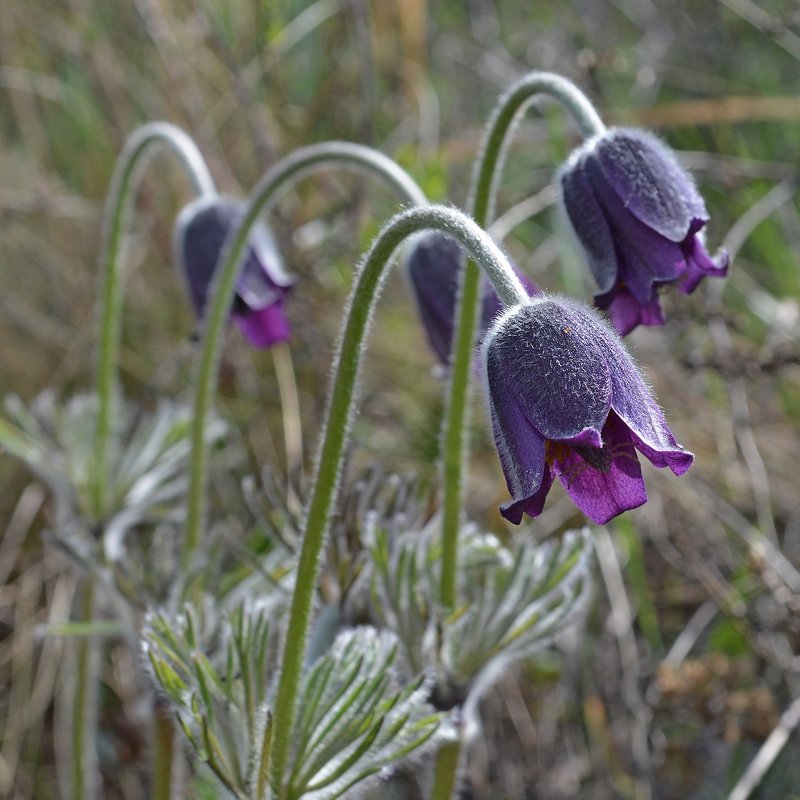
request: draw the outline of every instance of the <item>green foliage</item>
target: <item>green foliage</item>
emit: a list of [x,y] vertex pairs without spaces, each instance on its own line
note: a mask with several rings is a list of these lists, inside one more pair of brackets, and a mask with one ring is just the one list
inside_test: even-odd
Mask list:
[[435,665],[437,701],[445,706],[464,703],[472,710],[478,699],[509,663],[532,655],[547,647],[557,633],[573,623],[584,606],[590,589],[591,544],[587,531],[569,532],[559,539],[540,544],[526,538],[507,550],[493,536],[480,534],[471,526],[461,533],[461,567],[459,604],[453,613],[444,616],[437,601],[439,558],[436,538],[416,532],[392,540],[382,529],[375,529],[372,550],[374,573],[372,587],[374,608],[383,625],[396,633],[401,643],[407,667],[412,673],[431,663]]
[[332,800],[430,742],[442,719],[426,703],[427,688],[421,677],[400,686],[395,676],[396,643],[393,635],[362,627],[340,634],[329,651],[307,669],[301,683],[289,770],[277,794],[272,794],[267,779],[271,734],[272,656],[269,621],[274,615],[274,607],[243,604],[221,620],[217,630],[207,630],[197,612],[189,605],[173,619],[164,614],[151,615],[144,632],[145,649],[157,684],[171,702],[184,735],[198,755],[235,797],[256,800],[270,797]]
[[[145,520],[153,522],[172,512],[186,485],[185,473],[189,454],[189,409],[164,400],[150,413],[144,413],[133,404],[122,405],[116,413],[111,470],[112,514],[111,519],[95,519],[89,494],[93,478],[93,453],[97,398],[89,394],[77,395],[61,405],[49,390],[36,397],[29,410],[16,395],[6,397],[5,406],[10,422],[0,421],[0,445],[23,462],[50,490],[61,505],[61,521],[78,519],[89,525],[103,524],[105,528],[105,551],[110,560],[117,558],[121,539],[130,527]],[[206,435],[211,442],[220,440],[226,428],[219,420],[209,426]]]

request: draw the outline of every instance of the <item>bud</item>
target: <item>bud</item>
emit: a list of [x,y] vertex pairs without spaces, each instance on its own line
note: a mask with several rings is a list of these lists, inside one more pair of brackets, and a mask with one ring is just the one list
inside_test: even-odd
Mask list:
[[663,325],[664,319],[658,298],[658,288],[666,284],[675,284],[684,293],[691,293],[705,276],[722,277],[727,274],[728,253],[722,250],[713,260],[706,250],[700,231],[710,220],[704,202],[690,176],[678,162],[673,152],[656,137],[644,131],[616,128],[591,139],[573,153],[560,175],[564,207],[577,237],[587,255],[590,268],[599,288],[594,301],[599,308],[606,309],[616,330],[623,336],[639,325]]
[[[449,364],[455,323],[455,309],[461,271],[465,266],[466,256],[461,246],[455,239],[440,233],[424,234],[417,239],[406,261],[406,267],[410,283],[429,342],[440,362],[444,365]],[[483,282],[479,336],[483,336],[502,309],[502,304],[488,280]],[[526,291],[531,295],[539,292],[538,287],[516,269],[515,271]]]
[[613,331],[591,309],[571,300],[540,296],[507,312],[490,330],[483,347],[484,376],[494,436],[512,501],[501,506],[501,514],[517,525],[525,512],[534,518],[541,512],[548,492],[557,476],[576,505],[596,523],[603,524],[624,511],[643,505],[647,497],[636,450],[657,467],[668,467],[679,476],[692,465],[693,456],[677,444],[660,410],[628,352]]
[[[254,228],[250,238],[246,260],[237,279],[231,318],[235,320],[250,343],[255,347],[266,348],[288,339],[290,335],[289,324],[283,309],[283,299],[295,281],[286,271],[270,230],[265,224],[258,222]],[[176,222],[173,237],[175,257],[185,276],[191,302],[199,319],[205,312],[214,275],[219,263],[226,237],[245,212],[245,205],[236,199],[215,195],[200,197],[182,210]]]

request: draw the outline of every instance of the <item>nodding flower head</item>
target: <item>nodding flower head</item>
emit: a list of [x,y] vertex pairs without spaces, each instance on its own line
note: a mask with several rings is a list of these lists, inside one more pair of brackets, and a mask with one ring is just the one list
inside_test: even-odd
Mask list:
[[[441,363],[446,366],[450,361],[451,347],[455,325],[455,311],[461,271],[464,267],[466,259],[465,251],[456,240],[442,233],[432,233],[419,236],[405,263],[410,283],[430,345]],[[479,326],[482,337],[502,309],[502,305],[496,293],[488,281],[484,281]],[[523,274],[515,270],[523,286],[530,296],[539,292],[539,288]]]
[[[237,279],[231,318],[235,320],[249,342],[256,347],[265,348],[288,339],[290,335],[289,324],[283,309],[283,299],[295,281],[286,271],[270,230],[265,224],[259,222],[251,233],[247,257]],[[202,317],[206,308],[214,274],[220,263],[220,258],[226,238],[231,229],[244,215],[245,205],[234,198],[219,196],[199,197],[182,210],[176,222],[173,237],[175,256],[185,276],[192,304],[198,317]]]
[[575,301],[543,296],[508,311],[490,330],[483,345],[484,376],[495,441],[512,501],[501,506],[502,515],[517,525],[525,512],[535,518],[540,512],[556,476],[580,510],[599,525],[646,502],[647,496],[636,450],[657,467],[668,467],[679,476],[692,465],[693,456],[677,444],[643,378],[619,338],[595,312]]
[[706,250],[701,233],[709,218],[704,202],[690,176],[678,162],[673,152],[656,137],[641,130],[616,128],[592,138],[573,153],[560,175],[564,207],[575,232],[587,255],[590,267],[599,288],[595,298],[596,306],[607,310],[617,331],[623,336],[639,325],[663,325],[664,319],[657,292],[658,286],[674,283],[684,293],[691,293],[705,276],[723,277],[728,271],[728,254],[722,251],[713,259]]

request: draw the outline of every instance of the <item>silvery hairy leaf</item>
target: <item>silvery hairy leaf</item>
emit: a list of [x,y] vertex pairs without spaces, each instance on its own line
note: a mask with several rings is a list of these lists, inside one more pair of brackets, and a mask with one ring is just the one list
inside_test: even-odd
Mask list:
[[[99,520],[91,502],[91,488],[94,483],[94,441],[98,402],[94,394],[76,395],[63,404],[58,404],[52,392],[44,392],[27,408],[17,396],[8,396],[4,402],[8,421],[0,420],[0,446],[24,463],[53,494],[56,509],[53,535],[78,557],[86,552],[86,547],[72,547],[70,540],[77,532],[92,533],[90,549],[97,560],[104,563],[117,563],[125,554],[125,539],[130,529],[142,524],[176,523],[182,518],[182,498],[187,486],[187,468],[190,452],[190,408],[165,401],[160,401],[151,412],[141,412],[132,404],[119,404],[114,419],[110,465],[111,511]],[[222,422],[214,419],[205,434],[212,441],[219,441],[226,431]]]
[[562,537],[540,544],[527,538],[506,549],[493,536],[480,534],[470,526],[461,535],[462,561],[459,604],[451,614],[445,614],[437,603],[438,579],[438,540],[429,533],[411,532],[395,540],[376,528],[372,550],[374,566],[373,591],[374,607],[383,625],[398,634],[407,670],[416,671],[424,663],[436,664],[435,705],[444,708],[463,704],[466,717],[473,713],[481,695],[509,663],[532,655],[549,646],[555,635],[576,621],[590,592],[591,545],[587,530],[569,532]]
[[269,631],[273,608],[246,603],[224,618],[215,633],[200,634],[201,618],[190,606],[177,616],[151,615],[144,633],[145,650],[156,682],[171,703],[181,728],[192,747],[234,797],[261,800],[274,797],[325,800],[349,796],[371,778],[384,774],[394,763],[419,750],[432,739],[442,718],[426,702],[428,688],[421,677],[402,686],[395,677],[396,639],[391,633],[356,627],[339,635],[328,652],[307,667],[301,681],[287,772],[278,791],[268,781],[274,658]]

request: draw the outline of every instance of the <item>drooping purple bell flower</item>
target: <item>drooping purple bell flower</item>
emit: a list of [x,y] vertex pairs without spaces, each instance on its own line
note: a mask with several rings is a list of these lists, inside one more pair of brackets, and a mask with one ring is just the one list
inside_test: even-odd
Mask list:
[[658,298],[658,287],[673,283],[684,293],[691,293],[705,276],[720,277],[726,276],[729,260],[727,252],[722,251],[713,259],[706,250],[701,230],[710,220],[704,202],[691,177],[678,162],[673,152],[655,136],[637,129],[612,128],[588,141],[574,152],[560,174],[564,207],[574,230],[588,257],[589,265],[600,291],[595,295],[595,304],[608,312],[616,330],[623,336],[639,325],[663,325],[664,319]]
[[675,475],[681,475],[692,465],[693,455],[678,445],[648,387],[620,339],[594,311],[577,302],[561,298],[541,296],[508,311],[491,327],[482,347],[484,375],[495,441],[511,498],[500,510],[504,517],[518,525],[524,513],[537,517],[557,476],[576,505],[595,522],[601,525],[624,511],[643,505],[647,497],[636,450],[658,468],[669,467]]
[[[249,342],[255,347],[266,348],[290,338],[290,327],[283,309],[283,301],[295,280],[286,270],[269,228],[261,222],[255,226],[250,239],[247,259],[237,279],[231,317],[238,325]],[[233,198],[221,196],[203,196],[186,206],[179,215],[174,228],[173,241],[176,259],[184,274],[193,306],[198,318],[202,317],[207,304],[213,276],[220,262],[220,258],[227,234],[245,213],[245,204]]]
[[[455,324],[455,311],[460,275],[466,261],[466,255],[460,244],[451,237],[438,232],[422,235],[417,239],[406,261],[406,269],[411,287],[429,343],[440,362],[445,366],[449,363]],[[496,293],[488,281],[483,281],[479,328],[481,338],[502,309],[502,305]],[[528,294],[533,295],[539,292],[538,287],[523,274],[514,270]]]

